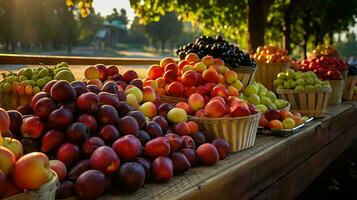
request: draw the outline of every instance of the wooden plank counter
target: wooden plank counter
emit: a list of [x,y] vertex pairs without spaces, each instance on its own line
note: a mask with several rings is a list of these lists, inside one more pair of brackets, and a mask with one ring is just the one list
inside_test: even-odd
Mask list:
[[282,138],[262,135],[258,135],[256,142],[254,147],[238,153],[230,155],[227,159],[220,162],[212,167],[197,167],[191,169],[183,175],[174,177],[169,183],[161,184],[155,183],[147,184],[135,193],[131,194],[117,194],[113,193],[105,195],[101,199],[217,199],[292,199],[305,189],[320,173],[323,169],[339,155],[350,143],[357,135],[357,106],[353,103],[343,103],[345,104],[329,108],[329,114],[324,118],[320,120],[315,120],[306,128],[300,132],[288,138]]

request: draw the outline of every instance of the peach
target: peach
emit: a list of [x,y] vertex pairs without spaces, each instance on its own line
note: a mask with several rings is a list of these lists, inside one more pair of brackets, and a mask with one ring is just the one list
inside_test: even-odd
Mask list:
[[229,143],[225,140],[220,138],[216,139],[211,143],[216,147],[216,148],[218,152],[219,156],[219,159],[222,160],[226,158],[227,153],[231,152],[230,151],[230,147],[231,148]]
[[237,73],[231,70],[224,73],[225,82],[228,84],[231,84],[237,81]]
[[154,103],[150,102],[146,102],[140,106],[139,109],[139,110],[143,112],[146,117],[151,118],[155,116],[156,116],[157,111],[155,106]]
[[117,74],[119,74],[119,69],[116,67],[118,66],[112,65],[108,67],[107,70],[107,75],[109,76],[113,76]]
[[178,65],[178,70],[181,71],[185,65],[189,65],[189,62],[188,62],[184,60],[183,60],[179,62]]
[[161,78],[157,78],[156,81],[159,89],[160,88],[164,88],[166,83],[164,78],[160,77]]
[[205,85],[200,85],[196,87],[196,92],[202,95],[205,95],[209,94],[209,88]]
[[143,86],[146,87],[144,86],[149,86],[153,88],[155,90],[156,90],[160,87],[158,87],[158,82],[155,80],[148,80],[144,82]]
[[173,96],[178,97],[183,96],[184,89],[182,83],[175,81],[168,85],[168,87],[167,92],[169,96]]
[[219,72],[220,68],[221,67],[215,64],[212,64],[208,66],[208,70],[213,70]]
[[102,146],[98,148],[92,153],[90,160],[90,163],[93,169],[96,169],[101,171],[105,173],[106,174],[112,174],[118,170],[120,166],[120,161],[115,151],[111,148],[107,146]]
[[66,143],[61,145],[57,152],[56,158],[66,164],[67,167],[69,167],[76,163],[78,161],[80,154],[80,148],[77,146],[71,143]]
[[84,72],[84,74],[85,78],[89,80],[94,79],[98,79],[100,75],[98,68],[94,66],[90,66],[86,68]]
[[1,184],[0,191],[0,197],[1,199],[3,195],[3,193],[4,195],[7,190],[7,177],[5,173],[1,170],[0,171],[0,186]]
[[293,119],[295,122],[296,126],[301,125],[303,122],[303,120],[301,119],[302,118],[297,115],[295,115],[294,114]]
[[190,133],[190,126],[186,123],[188,122],[179,122],[181,123],[177,123],[174,128],[174,130],[176,134],[181,136],[184,135],[189,135]]
[[134,109],[138,109],[139,105],[138,101],[135,95],[133,94],[129,94],[127,95],[126,96],[126,100],[127,98],[126,102]]
[[207,70],[205,70],[202,74],[202,78],[207,82],[217,83],[219,80],[219,73],[218,75],[217,71],[209,69]]
[[38,138],[43,134],[45,127],[44,123],[41,120],[41,119],[36,116],[32,116],[24,119],[21,127],[21,132],[24,137]]
[[227,67],[223,66],[222,66],[219,68],[219,74],[225,75],[224,74],[229,71],[231,70]]
[[187,135],[183,135],[181,136],[182,142],[182,148],[186,148],[195,149],[196,145],[192,137],[191,137]]
[[266,119],[264,115],[261,115],[259,122],[259,126],[266,128],[268,124],[269,121]]
[[158,78],[162,76],[164,72],[163,68],[162,68],[158,65],[151,65],[149,69],[148,70],[147,74],[148,78],[153,80]]
[[196,153],[199,158],[200,161],[205,165],[212,165],[216,164],[219,160],[219,156],[218,152],[216,148],[213,144],[207,143],[201,145],[196,149]]
[[[98,148],[105,145],[105,143],[102,138],[96,137],[89,137],[82,145],[82,152],[83,156],[87,157],[91,157],[92,153]],[[101,130],[106,129],[106,130],[110,128],[106,128],[108,127],[112,127],[114,125],[105,125]],[[102,130],[99,134],[99,136],[103,138],[102,133],[103,132]],[[119,133],[117,132],[117,137],[119,137]],[[118,131],[116,129],[114,130]],[[106,132],[108,132],[107,130]]]
[[281,115],[280,119],[283,120],[286,118],[293,118],[294,116],[292,113],[286,110],[282,110],[281,112],[280,110],[280,115]]
[[142,151],[142,147],[143,148],[139,139],[132,135],[125,135],[113,143],[112,147],[116,153],[119,157],[121,159],[125,161],[131,161],[135,159]]
[[199,62],[195,64],[194,67],[195,71],[201,73],[207,69],[207,65],[203,62]]
[[223,60],[219,58],[215,58],[214,60],[214,64],[218,65],[219,66],[223,66],[224,65],[224,61]]
[[143,95],[143,101],[146,102],[154,102],[156,98],[156,94],[154,89],[153,88],[149,86],[145,86],[142,91]]
[[173,59],[175,58],[167,57],[163,59],[160,61],[160,67],[165,68],[166,66],[167,65],[171,63],[175,64],[177,62]]
[[267,127],[271,129],[283,129],[283,123],[282,125],[281,121],[277,120],[271,120],[270,122],[269,120]]
[[49,160],[45,154],[37,152],[33,152],[25,155],[18,160],[15,164],[14,169],[12,175],[13,180],[16,186],[22,189],[26,189],[35,190],[39,188],[48,182],[52,179],[52,173],[50,169]]
[[229,96],[237,97],[239,94],[239,92],[234,86],[230,85],[227,87],[227,88]]
[[175,123],[183,122],[187,121],[187,114],[184,109],[180,108],[174,108],[170,110],[167,114],[167,118],[170,122]]
[[184,72],[181,78],[182,83],[186,86],[195,86],[197,83],[197,76],[196,72],[192,70],[187,70],[189,71]]
[[204,108],[205,105],[203,97],[199,93],[195,93],[191,95],[188,100],[188,103],[193,110],[196,111],[200,109]]
[[243,85],[240,80],[237,80],[237,81],[231,84],[231,86],[235,87],[238,91],[242,91],[243,87]]
[[190,63],[192,62],[195,63],[199,62],[201,60],[197,54],[195,53],[190,53],[186,55],[185,60]]
[[108,75],[108,71],[105,65],[101,64],[98,64],[94,66],[98,69],[99,73],[99,78],[101,81],[105,81],[106,80]]
[[99,79],[91,79],[87,81],[86,84],[89,85],[94,85],[98,87],[98,88],[102,88],[103,84]]
[[178,151],[182,146],[182,141],[181,137],[173,133],[169,133],[164,136],[168,141],[170,145],[170,153]]
[[170,152],[170,145],[168,141],[165,137],[157,137],[153,139],[146,143],[144,150],[145,155],[149,157],[150,158],[155,158],[161,156],[168,156]]
[[58,177],[60,182],[63,182],[65,179],[67,175],[67,169],[65,165],[62,161],[56,160],[50,160],[49,163],[50,168],[54,171],[55,171]]
[[191,87],[185,87],[184,90],[184,94],[186,98],[189,98],[189,96],[196,92],[196,88],[193,86],[189,86]]
[[171,70],[175,72],[177,75],[179,71],[177,65],[174,63],[170,63],[166,65],[164,69],[164,71],[168,71]]
[[190,128],[190,132],[191,134],[195,133],[199,131],[199,127],[197,123],[193,121],[188,121],[187,123]]
[[166,83],[170,83],[176,80],[177,78],[177,74],[172,70],[168,70],[167,72],[166,70],[163,76],[164,79]]
[[156,91],[159,96],[166,95],[166,92],[164,88],[158,88]]
[[226,112],[226,108],[224,104],[220,101],[218,100],[211,100],[206,106],[205,105],[204,112],[207,117],[222,117]]
[[200,60],[207,66],[208,66],[212,64],[214,64],[215,60],[214,59],[211,55],[207,55],[205,56]]
[[233,117],[238,117],[249,116],[251,114],[249,110],[249,106],[248,108],[247,104],[243,103],[238,103],[234,104],[231,108],[230,106],[230,115]]
[[19,140],[8,137],[4,137],[6,138],[3,138],[3,146],[10,150],[14,155],[16,160],[20,158],[23,154],[23,147],[20,141]]
[[122,75],[123,77],[123,81],[127,83],[128,83],[133,80],[138,78],[138,76],[136,72],[136,71],[129,69],[130,70],[126,70]]
[[181,73],[181,74],[185,73],[185,72],[190,70],[195,71],[195,70],[194,66],[190,65],[186,65],[182,68]]
[[174,168],[173,163],[171,159],[165,156],[159,156],[153,161],[152,166],[152,170],[154,174],[155,178],[155,180],[159,181],[163,181],[166,182],[170,181],[173,176],[173,172]]
[[2,170],[6,175],[10,173],[12,170],[15,164],[16,159],[14,154],[8,149],[2,146],[0,146],[0,170]]
[[228,100],[229,93],[227,89],[222,85],[218,85],[214,87],[213,87],[210,94],[211,97],[220,96],[224,98],[224,100]]
[[280,111],[278,110],[272,109],[268,109],[264,114],[268,121],[277,120],[279,120],[281,116],[280,113]]
[[185,102],[180,102],[178,103],[177,103],[175,107],[178,108],[184,109],[186,113],[190,115],[190,114],[194,114],[192,113],[194,112],[189,104]]
[[142,91],[138,88],[134,86],[130,88],[125,90],[125,94],[134,94],[136,98],[138,103],[141,103],[143,99],[143,95]]
[[223,75],[219,74],[218,77],[219,75],[219,79],[217,83],[219,84],[223,84],[224,86],[225,82],[225,79]]
[[205,114],[204,109],[201,109],[197,111],[194,116],[199,118],[204,117],[205,117]]

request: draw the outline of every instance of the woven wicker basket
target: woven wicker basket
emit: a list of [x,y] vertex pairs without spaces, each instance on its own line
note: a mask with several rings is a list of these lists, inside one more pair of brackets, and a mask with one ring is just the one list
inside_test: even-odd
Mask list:
[[283,72],[289,68],[290,67],[290,63],[257,63],[257,68],[255,76],[255,80],[258,82],[262,83],[268,90],[273,90],[273,82],[276,78],[278,73]]
[[53,171],[52,170],[53,176],[52,180],[47,183],[37,190],[28,190],[21,194],[19,194],[2,200],[55,200],[56,198],[56,190],[58,189],[59,185],[59,181],[57,176],[55,172]]
[[231,69],[237,73],[238,81],[239,79],[244,86],[244,87],[248,85],[253,81],[255,76],[256,68],[254,68],[247,66],[241,66],[238,68]]
[[16,110],[18,106],[23,105],[29,105],[31,101],[32,97],[33,96],[21,96],[14,94],[6,94],[0,93],[0,107],[6,110]]
[[341,104],[342,96],[344,88],[344,80],[328,80],[330,83],[332,90],[328,104],[329,105],[337,105]]
[[344,91],[343,94],[342,99],[345,100],[351,101],[353,98],[353,90],[356,85],[357,81],[357,75],[353,75],[355,76],[347,76],[346,80],[345,81]]
[[187,99],[182,97],[176,97],[163,95],[159,97],[161,98],[160,99],[161,103],[166,103],[170,104],[175,105],[178,103],[184,101],[182,102],[187,102]]
[[324,113],[328,110],[326,110],[331,92],[331,89],[323,89],[316,91],[312,91],[298,92],[293,90],[289,90],[279,89],[277,91],[279,98],[289,101],[292,110],[300,112],[304,115],[308,116],[309,117],[314,117],[318,118],[322,117]]
[[260,113],[259,113],[245,117],[215,118],[199,118],[190,116],[189,119],[198,122],[203,129],[207,131],[209,139],[221,138],[226,140],[230,143],[231,147],[231,152],[237,152],[251,147],[254,145],[258,126],[259,124]]

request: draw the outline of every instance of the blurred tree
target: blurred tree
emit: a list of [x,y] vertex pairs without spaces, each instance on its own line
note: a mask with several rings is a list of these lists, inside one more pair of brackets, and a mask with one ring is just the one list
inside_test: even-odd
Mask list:
[[146,31],[151,38],[155,41],[160,42],[161,46],[161,52],[164,52],[166,42],[171,42],[175,39],[174,38],[181,34],[182,30],[182,22],[177,19],[177,15],[172,12],[160,17],[159,21],[155,22],[149,23],[146,28]]

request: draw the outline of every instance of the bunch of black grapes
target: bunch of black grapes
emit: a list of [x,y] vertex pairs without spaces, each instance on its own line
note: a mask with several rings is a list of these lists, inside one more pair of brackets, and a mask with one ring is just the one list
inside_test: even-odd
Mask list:
[[348,70],[348,75],[357,75],[357,66],[355,63],[354,65],[350,64]]
[[219,58],[223,59],[225,63],[233,68],[237,68],[241,66],[245,66],[256,67],[255,60],[251,59],[249,54],[245,54],[237,47],[232,44],[230,44],[220,36],[214,38],[210,36],[201,36],[195,40],[195,42],[184,45],[177,49],[176,54],[182,61],[188,53],[195,53],[201,58],[207,55],[211,55],[215,58]]

